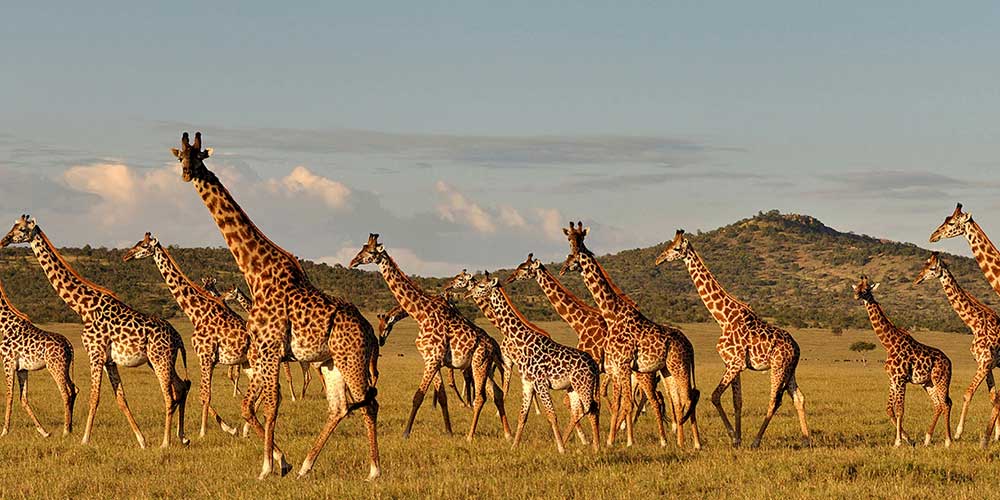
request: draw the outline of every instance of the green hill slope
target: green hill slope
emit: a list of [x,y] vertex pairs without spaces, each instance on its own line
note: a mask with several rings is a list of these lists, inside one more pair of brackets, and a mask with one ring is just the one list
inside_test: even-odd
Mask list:
[[[862,272],[883,283],[877,296],[899,326],[961,332],[968,331],[952,311],[938,283],[928,283],[915,287],[911,284],[930,251],[916,246],[833,230],[814,218],[771,211],[709,232],[689,236],[692,242],[724,287],[763,315],[785,325],[821,327],[868,327],[865,311],[852,297],[850,286]],[[663,245],[624,251],[599,258],[619,285],[638,302],[645,313],[658,320],[679,322],[710,321],[681,263],[666,263],[655,269],[652,264]],[[152,261],[121,263],[122,249],[63,249],[64,256],[85,276],[117,292],[123,299],[141,310],[169,317],[180,314]],[[0,252],[0,274],[14,303],[36,321],[77,321],[77,317],[56,297],[28,248],[8,248]],[[347,298],[365,310],[381,310],[393,306],[393,300],[378,273],[303,261],[307,273],[322,290]],[[215,248],[171,248],[171,253],[191,278],[213,275],[226,285],[242,281],[227,249]],[[983,301],[994,306],[999,302],[972,258],[949,255],[945,258],[959,281]],[[513,295],[530,318],[555,319],[554,312],[535,283],[518,283],[512,287]],[[570,289],[591,300],[578,275],[563,278]],[[426,289],[440,291],[443,279],[417,278]],[[472,314],[475,310],[465,302],[463,309]],[[496,271],[503,277],[510,270]],[[664,237],[672,236],[672,231],[665,230]]]

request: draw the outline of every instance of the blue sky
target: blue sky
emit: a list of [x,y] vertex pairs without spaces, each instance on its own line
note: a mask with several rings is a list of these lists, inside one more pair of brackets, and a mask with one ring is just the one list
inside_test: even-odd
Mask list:
[[[378,232],[407,271],[428,274],[517,264],[529,250],[553,260],[567,251],[558,226],[580,218],[593,226],[592,247],[603,252],[662,242],[678,227],[707,230],[771,208],[812,215],[839,229],[924,244],[929,233],[960,200],[992,234],[1000,232],[998,137],[1000,109],[1000,31],[995,29],[1000,7],[991,2],[918,2],[758,3],[658,2],[547,4],[424,2],[279,6],[271,2],[164,3],[153,7],[109,2],[8,6],[0,23],[0,91],[5,97],[0,120],[0,216],[32,212],[57,244],[125,245],[151,229],[163,241],[186,245],[222,245],[222,240],[190,186],[182,184],[169,155],[182,130],[201,130],[218,155],[210,162],[259,224],[280,243],[303,257],[335,262],[351,257],[370,232]],[[939,248],[967,253],[962,242],[951,241]]]

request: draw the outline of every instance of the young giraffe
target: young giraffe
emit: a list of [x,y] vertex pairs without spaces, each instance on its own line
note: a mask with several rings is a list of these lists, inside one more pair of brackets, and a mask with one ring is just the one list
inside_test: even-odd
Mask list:
[[942,239],[946,239],[964,235],[968,242],[975,258],[987,280],[996,292],[1000,295],[1000,252],[983,230],[973,219],[971,213],[963,211],[963,205],[959,203],[952,214],[945,218],[944,222],[931,234],[929,240],[932,244]]
[[[273,442],[280,400],[278,367],[289,351],[300,361],[319,362],[327,385],[328,419],[299,470],[300,477],[308,473],[337,425],[353,410],[364,409],[369,445],[370,481],[380,476],[377,436],[377,393],[370,368],[378,357],[378,340],[371,326],[354,305],[342,299],[327,296],[311,283],[297,258],[270,240],[255,225],[218,178],[204,165],[212,150],[201,150],[201,133],[196,133],[194,143],[189,145],[188,135],[183,133],[180,149],[171,150],[181,164],[183,181],[192,183],[220,230],[251,291],[254,303],[247,322],[250,334],[256,341],[258,360],[242,403],[243,415],[264,443],[264,460],[258,479],[264,480],[272,471],[274,459],[279,459],[281,475],[290,470],[282,452]],[[255,405],[259,398],[264,414],[264,426],[256,418]]]
[[[801,350],[791,334],[764,321],[751,308],[728,293],[713,275],[685,236],[684,230],[678,230],[674,238],[656,259],[654,266],[667,261],[683,260],[696,288],[706,307],[721,329],[717,350],[726,367],[726,371],[712,395],[712,400],[733,442],[734,447],[740,446],[742,438],[741,421],[742,408],[741,373],[747,369],[755,371],[771,370],[770,401],[766,415],[752,445],[758,447],[771,420],[781,403],[783,393],[787,391],[792,398],[798,414],[804,445],[808,446],[811,440],[806,420],[804,397],[796,382],[795,373]],[[721,403],[721,396],[730,385],[732,389],[735,427],[732,426]]]
[[925,446],[929,445],[938,419],[943,413],[945,428],[945,447],[951,446],[950,414],[952,403],[949,393],[952,372],[951,361],[942,351],[918,342],[906,331],[894,325],[874,298],[873,293],[880,283],[871,284],[865,275],[853,288],[855,299],[864,302],[875,333],[887,352],[885,368],[889,381],[889,394],[886,413],[896,426],[895,447],[905,442],[913,444],[903,427],[903,419],[906,387],[907,383],[919,385],[926,390],[934,407],[934,414],[924,440]]
[[[504,336],[501,346],[504,358],[517,366],[521,378],[523,395],[521,410],[512,448],[517,446],[520,441],[533,397],[537,394],[549,421],[559,453],[565,453],[564,435],[568,438],[585,414],[590,420],[593,438],[592,446],[595,453],[599,448],[599,369],[596,362],[587,353],[555,342],[538,327],[526,319],[513,305],[497,279],[486,276],[473,286],[469,294],[478,304],[484,299],[488,301],[490,308],[489,318]],[[570,422],[564,434],[560,432],[549,389],[567,390],[570,400],[571,413]]]
[[211,392],[214,370],[217,365],[241,367],[246,364],[248,347],[250,342],[245,321],[228,307],[222,301],[194,283],[183,273],[174,259],[152,234],[148,232],[124,255],[123,262],[151,258],[161,274],[171,294],[193,326],[191,341],[200,365],[200,378],[199,395],[202,406],[199,437],[204,438],[209,415],[211,415],[223,431],[236,436],[237,429],[228,425],[211,404]]
[[[229,365],[227,372],[227,377],[233,385],[233,398],[240,396],[239,383],[241,374],[245,369],[249,369],[250,363],[248,362],[244,365]],[[215,277],[201,277],[201,287],[213,297],[223,298],[217,287],[217,281]],[[232,311],[227,302],[223,299],[223,305]],[[252,342],[248,342],[248,350]]]
[[43,330],[34,325],[27,316],[11,304],[2,283],[0,286],[0,361],[3,367],[6,382],[7,394],[4,422],[0,437],[8,435],[13,404],[15,378],[17,379],[20,395],[20,403],[33,422],[37,431],[45,438],[50,435],[38,420],[29,404],[27,397],[28,372],[47,368],[59,390],[64,404],[64,436],[71,433],[74,404],[78,391],[71,377],[74,352],[72,345],[64,336]]
[[[558,281],[533,254],[529,253],[527,259],[519,265],[505,282],[507,284],[517,281],[534,279],[538,284],[560,317],[577,333],[578,339],[577,348],[591,355],[603,372],[604,354],[607,335],[607,327],[600,309],[591,306],[575,295]],[[641,399],[633,418],[633,424],[639,416],[645,402],[645,394],[640,391]],[[607,396],[607,377],[601,380],[600,394]],[[627,300],[631,300],[613,283],[609,282],[618,294]],[[676,423],[672,421],[672,425],[676,431]],[[657,404],[663,405],[662,397]],[[655,395],[660,396],[658,390]]]
[[[472,441],[486,397],[487,385],[495,386],[492,377],[494,369],[499,366],[503,375],[500,352],[492,350],[485,332],[459,313],[455,307],[442,297],[431,295],[420,289],[398,266],[379,242],[377,234],[370,234],[368,241],[349,264],[349,269],[364,264],[377,264],[388,287],[399,304],[420,325],[420,333],[414,342],[424,361],[424,372],[419,386],[414,395],[411,410],[403,436],[408,438],[418,410],[430,385],[437,377],[440,384],[440,371],[442,367],[461,369],[472,367],[474,388],[473,416],[467,437],[467,441]],[[503,402],[503,392],[493,386],[494,402],[499,412],[505,435],[509,437],[510,433]],[[451,433],[446,390],[435,391],[442,410],[446,432]]]
[[[1000,315],[977,299],[961,287],[937,252],[933,252],[927,260],[923,269],[914,282],[918,284],[928,279],[938,278],[953,309],[973,333],[971,352],[977,363],[978,369],[964,395],[963,405],[953,439],[958,440],[962,435],[969,404],[981,383],[986,380],[995,413],[997,409],[997,396],[992,371],[1000,362]],[[991,425],[984,434],[981,444],[986,447],[990,434],[996,435]]]
[[[220,294],[215,288],[209,289],[209,292],[222,298],[223,302],[236,301],[246,313],[250,313],[252,306],[252,301],[235,284],[231,289],[224,294]],[[323,388],[323,393],[326,394],[326,384],[319,364],[314,364],[302,361],[298,361],[302,372],[303,381],[301,389],[300,399],[305,399],[306,391],[312,380],[312,369],[316,370]],[[284,374],[288,383],[292,401],[295,402],[296,398],[290,365],[290,361],[283,361],[282,364]],[[238,381],[239,377],[237,373],[234,383],[234,394],[238,387]],[[234,379],[231,375],[230,380]]]
[[[585,245],[584,240],[590,231],[580,223],[575,227],[571,222],[569,228],[563,228],[570,245],[570,252],[560,272],[573,271],[580,272],[587,287],[601,311],[607,324],[609,335],[605,352],[605,368],[612,380],[612,423],[608,438],[608,445],[612,445],[620,419],[626,419],[627,445],[633,444],[633,431],[630,416],[632,409],[631,379],[634,371],[640,387],[649,401],[658,402],[655,386],[656,371],[661,373],[667,385],[674,419],[677,423],[677,442],[680,447],[684,446],[683,424],[690,420],[695,450],[701,448],[695,411],[700,394],[696,387],[693,346],[680,329],[670,326],[657,324],[644,316],[631,300],[627,300],[616,290],[590,250]],[[654,404],[661,446],[665,446],[666,442],[661,404]]]
[[[384,313],[378,313],[377,317],[379,320],[378,330],[380,347],[384,346],[395,324],[409,316],[403,308],[397,304],[394,308]],[[464,393],[458,390],[454,375],[455,369],[451,367],[448,371],[448,380],[444,382],[453,390],[463,406],[471,408],[471,402],[472,398],[471,394],[473,386],[472,372],[470,368],[462,370],[464,381]],[[439,397],[436,393],[431,401],[436,405]],[[497,342],[487,335],[487,337],[494,343]],[[496,352],[499,352],[498,344],[496,344]]]
[[117,365],[136,367],[149,364],[157,377],[164,400],[165,416],[162,446],[167,447],[170,441],[170,428],[175,410],[178,416],[177,435],[183,445],[190,443],[184,434],[184,416],[186,400],[191,381],[180,378],[176,371],[175,362],[179,350],[187,371],[186,354],[181,336],[168,322],[157,317],[140,313],[122,302],[114,293],[84,278],[70,267],[35,221],[25,215],[16,221],[9,233],[0,240],[0,248],[13,244],[28,243],[55,291],[82,319],[84,326],[82,342],[88,355],[91,377],[91,388],[89,410],[82,443],[89,443],[99,401],[102,378],[102,371],[106,371],[118,404],[127,419],[140,447],[145,448],[146,441],[128,406]]

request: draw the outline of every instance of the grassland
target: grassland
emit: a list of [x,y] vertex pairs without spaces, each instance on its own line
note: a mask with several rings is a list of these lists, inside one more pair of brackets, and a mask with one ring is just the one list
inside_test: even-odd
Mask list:
[[[362,418],[351,417],[336,431],[309,478],[297,481],[289,477],[255,481],[262,447],[257,440],[230,437],[213,428],[203,440],[196,439],[197,400],[189,400],[188,433],[194,439],[190,447],[139,450],[105,383],[91,446],[80,446],[89,386],[76,324],[48,325],[71,338],[78,351],[75,380],[82,391],[75,420],[78,427],[72,437],[40,438],[19,406],[15,407],[11,434],[0,440],[0,455],[6,466],[0,478],[1,497],[262,497],[436,497],[523,498],[527,497],[688,498],[868,497],[911,498],[945,495],[953,498],[994,497],[1000,483],[997,473],[1000,444],[982,452],[977,443],[989,411],[984,387],[974,400],[964,440],[945,450],[939,428],[933,447],[892,449],[893,430],[884,412],[886,380],[879,360],[885,355],[879,346],[865,365],[847,346],[858,340],[874,340],[871,330],[848,330],[836,337],[827,330],[794,330],[803,352],[798,378],[807,399],[807,409],[815,445],[801,450],[796,419],[790,401],[780,409],[759,450],[732,450],[708,397],[723,370],[713,347],[718,333],[715,324],[683,325],[697,351],[697,376],[704,398],[697,411],[707,448],[699,452],[658,446],[651,418],[643,417],[637,427],[637,444],[628,450],[620,444],[595,455],[574,441],[563,456],[557,455],[543,416],[530,415],[523,446],[511,452],[488,405],[475,442],[469,445],[462,436],[472,414],[450,398],[456,436],[444,435],[440,415],[426,400],[409,441],[400,437],[422,364],[412,345],[416,327],[409,321],[399,324],[383,351],[379,389],[382,478],[373,484],[362,481],[367,472]],[[282,403],[278,434],[279,443],[294,462],[301,461],[325,418],[325,405],[315,381],[306,400]],[[162,419],[162,401],[149,369],[124,369],[123,373],[130,404],[149,441],[156,444]],[[918,339],[942,348],[955,363],[953,427],[957,420],[963,392],[973,373],[968,335],[920,333]],[[50,431],[58,431],[61,415],[55,386],[44,372],[32,373],[29,396],[37,413]],[[744,376],[744,439],[758,427],[765,408],[767,376],[751,373]],[[907,399],[906,427],[913,436],[922,436],[931,411],[924,392],[912,386]],[[217,370],[214,396],[218,410],[230,421],[238,420],[238,406],[222,370]],[[573,345],[574,335],[561,323],[542,323],[557,339]],[[520,404],[520,389],[514,381],[507,410],[515,414]],[[179,321],[177,325],[186,336],[191,326]],[[602,433],[606,431],[606,413],[602,413]]]

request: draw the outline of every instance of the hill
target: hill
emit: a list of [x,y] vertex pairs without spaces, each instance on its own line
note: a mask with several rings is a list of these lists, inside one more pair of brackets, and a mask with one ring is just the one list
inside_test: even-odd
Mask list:
[[[947,331],[968,332],[950,307],[938,283],[911,285],[930,251],[913,245],[837,231],[812,217],[771,211],[707,232],[689,235],[693,244],[726,289],[778,324],[802,327],[869,327],[864,310],[852,297],[850,286],[862,272],[883,283],[877,295],[897,325]],[[682,264],[666,263],[656,269],[651,265],[664,244],[599,257],[614,279],[654,319],[675,322],[710,321]],[[85,248],[63,248],[64,257],[83,275],[117,292],[123,300],[146,312],[172,317],[181,314],[151,261],[122,263],[123,249]],[[37,322],[78,321],[76,315],[56,297],[28,248],[8,248],[0,252],[0,274],[13,302]],[[385,310],[395,303],[378,273],[303,261],[303,266],[316,285],[333,294],[348,298],[364,310]],[[215,276],[225,285],[243,282],[227,248],[170,248],[171,254],[190,277]],[[995,307],[998,301],[973,259],[951,255],[945,258],[959,281],[983,301]],[[535,283],[518,283],[512,287],[513,295],[530,318],[555,319],[556,315]],[[591,300],[578,275],[563,278],[569,288]],[[445,280],[438,278],[417,278],[419,285],[437,292]],[[476,310],[465,302],[461,307],[471,315]],[[497,271],[504,277],[510,269]]]

